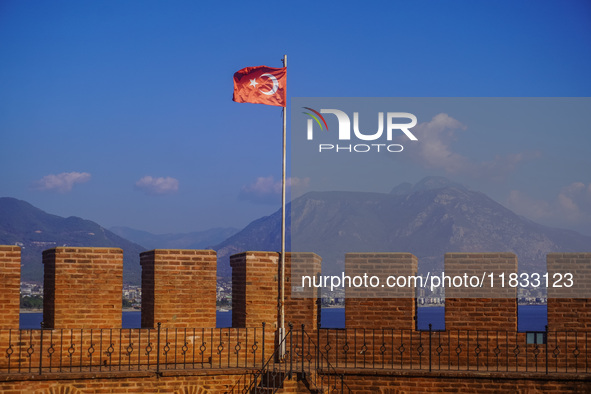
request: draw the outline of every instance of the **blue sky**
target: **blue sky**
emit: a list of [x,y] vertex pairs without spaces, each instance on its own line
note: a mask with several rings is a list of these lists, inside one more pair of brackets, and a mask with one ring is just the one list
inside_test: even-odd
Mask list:
[[[107,227],[122,225],[157,233],[193,231],[225,226],[240,227],[279,208],[280,198],[275,183],[281,175],[281,111],[278,107],[232,103],[232,74],[242,67],[264,65],[280,68],[282,55],[288,54],[288,97],[587,97],[591,91],[591,6],[588,1],[490,1],[248,2],[148,1],[5,1],[0,2],[0,146],[0,195],[22,199],[50,213],[87,218]],[[410,172],[392,171],[391,186],[407,181],[415,183],[425,175],[443,175],[486,193],[517,212],[543,223],[572,228],[591,234],[591,139],[588,128],[530,135],[482,139],[469,133],[457,133],[441,141],[448,157],[466,157],[476,166],[491,160],[491,146],[501,147],[502,156],[525,155],[498,179],[476,176],[451,168],[448,162],[417,163]]]

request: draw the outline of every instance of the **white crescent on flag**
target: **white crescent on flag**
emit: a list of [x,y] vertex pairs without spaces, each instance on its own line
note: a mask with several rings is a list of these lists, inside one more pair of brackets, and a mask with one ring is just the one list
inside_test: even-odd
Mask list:
[[278,88],[278,82],[275,76],[271,74],[267,73],[263,74],[262,73],[261,77],[267,77],[271,79],[273,83],[273,86],[271,90],[266,92],[260,90],[260,92],[266,95],[271,95],[275,94]]

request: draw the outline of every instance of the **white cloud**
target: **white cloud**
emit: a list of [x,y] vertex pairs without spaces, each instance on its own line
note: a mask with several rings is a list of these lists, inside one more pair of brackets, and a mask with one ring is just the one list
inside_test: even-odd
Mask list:
[[461,122],[444,113],[434,116],[431,121],[422,123],[413,128],[413,133],[416,133],[419,143],[408,150],[409,157],[427,169],[440,169],[451,175],[466,175],[476,178],[483,178],[495,180],[502,180],[516,168],[518,164],[524,160],[537,157],[539,153],[520,153],[504,156],[496,156],[493,160],[479,162],[462,155],[452,150],[452,144],[460,137],[458,132],[468,129]]
[[570,222],[591,221],[591,183],[587,186],[581,182],[575,182],[562,189],[557,198],[557,206],[562,216],[566,217]]
[[146,195],[157,195],[172,194],[178,192],[179,186],[179,182],[177,179],[170,177],[159,177],[145,176],[138,180],[135,184],[136,188],[143,191]]
[[421,123],[412,130],[420,136],[419,141],[417,159],[427,168],[442,168],[449,173],[458,173],[469,164],[466,158],[456,153],[452,152],[450,148],[451,142],[457,139],[456,131],[459,129],[465,130],[467,128],[458,121],[443,113],[439,113],[429,122]]
[[35,182],[37,189],[42,190],[56,191],[60,193],[65,193],[70,192],[76,183],[85,183],[91,179],[91,174],[84,172],[71,172],[65,173],[47,175]]
[[286,186],[289,188],[293,189],[295,187],[303,190],[307,188],[309,184],[310,180],[310,178],[291,178],[291,177],[286,179]]
[[587,185],[581,182],[575,182],[561,189],[557,196],[550,201],[536,200],[523,193],[516,190],[512,190],[507,201],[507,206],[516,212],[532,219],[559,225],[591,225],[591,184]]
[[[276,204],[280,203],[281,189],[281,180],[275,180],[273,176],[266,177],[259,177],[251,184],[243,187],[239,196],[240,199],[257,203],[268,204]],[[305,189],[309,183],[309,178],[286,178],[286,187],[288,194],[292,186],[296,187],[300,190]]]
[[519,214],[534,220],[538,220],[547,216],[550,211],[550,203],[546,201],[536,200],[521,192],[516,190],[512,190],[505,204],[511,209]]

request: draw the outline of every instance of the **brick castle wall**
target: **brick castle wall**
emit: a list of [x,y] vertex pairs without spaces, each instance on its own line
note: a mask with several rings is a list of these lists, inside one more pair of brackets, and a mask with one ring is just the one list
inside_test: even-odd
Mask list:
[[[487,391],[591,391],[586,350],[591,348],[591,337],[579,331],[589,329],[590,304],[583,289],[549,289],[548,314],[549,330],[579,330],[551,334],[546,345],[525,344],[525,333],[516,333],[516,304],[513,292],[490,293],[490,297],[462,298],[463,294],[448,293],[446,332],[427,333],[414,330],[415,302],[413,297],[382,299],[378,290],[368,299],[347,299],[347,330],[321,330],[316,333],[321,349],[336,349],[328,357],[333,364],[386,362],[389,366],[432,361],[458,367],[458,372],[393,371],[382,372],[354,370],[345,371],[344,380],[356,392],[430,392],[456,390]],[[1,331],[0,349],[7,349],[12,342],[14,354],[0,362],[1,369],[10,361],[12,365],[57,366],[72,349],[82,365],[100,365],[104,368],[126,363],[143,364],[146,357],[154,358],[158,350],[146,351],[154,345],[156,330],[110,330],[121,326],[121,293],[122,253],[120,249],[62,247],[43,252],[45,283],[44,320],[53,330],[41,330]],[[187,313],[182,307],[209,297],[213,304],[199,316],[211,314],[210,327],[215,327],[215,274],[205,282],[213,285],[214,293],[198,293],[203,276],[196,273],[202,268],[215,273],[215,251],[163,251],[142,253],[142,275],[146,277],[143,292],[153,295],[143,299],[156,322],[159,304],[167,304],[167,310],[176,311],[176,325],[174,315],[161,316],[166,322],[162,332],[161,364],[177,366],[188,357],[211,366],[236,359],[236,366],[262,363],[273,351],[268,346],[264,357],[261,346],[271,338],[277,321],[277,286],[279,254],[270,252],[247,252],[232,256],[235,327],[259,327],[264,320],[269,327],[264,341],[261,330],[223,329],[189,331],[181,318]],[[99,392],[223,392],[246,372],[224,368],[218,371],[165,371],[158,376],[148,371],[90,374],[0,376],[0,391],[35,392]],[[446,254],[446,275],[476,273],[470,270],[480,264],[492,272],[516,272],[516,257],[509,253],[489,254]],[[366,254],[348,254],[347,275],[361,274],[364,264],[387,264],[383,274],[411,275],[416,272],[417,258],[409,254]],[[296,298],[297,287],[286,286],[286,321],[305,322],[309,332],[316,318],[315,289],[303,289],[311,298]],[[0,292],[0,300],[19,299],[14,285],[20,278],[20,258],[19,247],[0,247],[0,277],[5,285]],[[550,274],[574,269],[575,279],[586,279],[591,271],[589,253],[548,254],[548,270]],[[511,368],[537,368],[547,357],[552,374],[483,372],[470,370],[466,365],[494,365]],[[312,254],[286,255],[286,282],[294,286],[300,273],[291,263],[306,261],[313,272],[320,264],[320,257]],[[18,328],[18,321],[7,317],[18,313],[17,303],[9,302],[0,328]],[[480,336],[449,333],[457,329],[482,330]],[[199,350],[202,343],[207,343],[207,355]],[[579,374],[560,375],[567,368]],[[98,342],[100,347],[93,354],[89,350]],[[294,332],[296,347],[302,339]],[[258,342],[256,354],[250,353]],[[109,354],[109,345],[116,349]],[[51,358],[49,348],[56,352]],[[495,329],[507,335],[497,335]],[[164,350],[167,342],[171,350]]]
[[[507,287],[508,278],[511,273],[517,273],[517,256],[512,253],[445,253],[444,271],[446,276],[474,276],[479,278],[486,277],[483,286],[476,289],[469,287],[445,287],[445,326],[447,330],[486,330],[517,331],[517,297],[516,288]],[[496,280],[501,273],[505,273],[505,287],[501,287],[499,281],[493,282],[492,288],[486,274],[494,273]]]
[[[591,390],[591,382],[583,378],[557,374],[546,376],[539,374],[528,377],[517,374],[506,374],[500,378],[482,374],[478,376],[469,376],[459,373],[433,373],[386,371],[354,371],[338,370],[337,373],[343,373],[345,383],[353,393],[378,393],[393,394],[416,393],[457,392],[497,393],[502,392],[587,393]],[[41,394],[67,393],[71,394],[92,393],[143,393],[202,394],[225,393],[244,375],[243,371],[229,370],[222,373],[218,371],[194,371],[189,375],[172,372],[164,372],[159,376],[147,373],[110,373],[103,377],[94,377],[90,380],[88,374],[73,374],[70,380],[62,380],[56,375],[39,380],[14,380],[0,381],[0,391],[7,393],[28,393],[33,392]],[[278,393],[302,393],[309,392],[301,384],[297,385],[294,381],[286,381],[284,388]],[[340,391],[340,377],[325,375],[318,378],[326,383],[324,387],[337,387]]]
[[[346,288],[345,311],[345,326],[350,329],[361,328],[381,328],[414,329],[416,325],[416,313],[415,290],[414,286],[409,286],[402,288],[386,288],[380,286],[376,288],[362,287],[358,288]],[[370,271],[372,275],[378,276],[381,284],[385,284],[388,276],[409,276],[416,275],[418,263],[417,257],[409,253],[348,253],[345,258],[345,275],[352,278],[356,276],[361,277]]]
[[[278,303],[280,296],[278,282],[280,275],[280,254],[272,252],[245,252],[231,256],[230,261],[232,269],[232,326],[237,328],[242,327],[258,327],[263,321],[268,327],[275,328],[279,326],[279,312]],[[316,288],[300,287],[302,275],[313,275],[320,272],[321,258],[313,253],[287,253],[285,260],[285,322],[286,326],[291,322],[297,330],[303,324],[310,330],[316,329],[318,320],[319,306],[317,299],[318,292]]]
[[63,375],[51,374],[38,380],[27,380],[19,379],[0,381],[0,393],[20,393],[53,394],[59,393],[68,394],[97,393],[158,393],[181,394],[203,394],[226,393],[244,374],[244,370],[228,370],[226,371],[193,371],[190,375],[171,372],[164,372],[158,375],[148,372],[114,372],[101,375],[79,373],[71,374],[69,379],[63,381]]
[[440,372],[432,373],[388,371],[348,371],[338,370],[337,373],[344,373],[344,381],[353,393],[382,393],[393,394],[416,393],[442,393],[453,392],[492,393],[586,393],[591,391],[591,381],[583,378],[557,374],[549,376],[541,374],[535,374],[527,375],[515,373],[497,374],[493,376],[486,373],[475,374]]
[[[44,322],[46,328],[120,327],[122,272],[122,250],[112,248],[99,248],[59,247],[43,252],[44,272]],[[215,327],[215,278],[216,256],[214,251],[174,250],[157,250],[142,253],[143,309],[143,327],[155,327],[157,320],[172,327]],[[279,264],[279,254],[274,252],[245,252],[231,257],[233,272],[233,327],[257,327],[264,321],[272,328],[277,327],[277,311]],[[461,289],[446,288],[446,329],[477,329],[517,331],[517,305],[515,288],[490,288],[490,297],[466,298]],[[387,328],[414,329],[416,309],[414,298],[346,298],[346,328]],[[291,272],[292,260],[297,270],[307,266],[306,275],[319,270],[322,258],[310,253],[286,254],[286,322],[292,322],[297,330],[303,322],[308,330],[316,327],[319,317],[316,288],[302,288],[298,286],[303,272]],[[548,295],[548,330],[589,330],[591,326],[591,303],[587,297],[588,289],[573,287],[550,287]],[[1,294],[3,313],[2,328],[18,328],[20,265],[20,248],[16,246],[0,246],[1,275],[3,283]],[[488,272],[511,274],[517,272],[517,259],[513,253],[492,253],[476,254],[450,253],[445,256],[445,275],[479,274],[478,267],[485,267]],[[418,261],[414,255],[402,253],[388,254],[359,253],[346,255],[346,274],[350,276],[362,274],[370,264],[384,265],[384,274],[414,275]],[[552,253],[547,256],[549,276],[572,271],[575,283],[591,282],[591,253]]]
[[20,272],[21,250],[19,246],[0,246],[0,316],[3,316],[0,320],[0,329],[19,329],[20,300]]
[[166,250],[159,249],[140,253],[140,263],[142,267],[142,303],[141,324],[143,328],[154,328],[159,321],[163,327],[192,328],[210,328],[216,326],[216,277],[217,255],[215,251],[209,250]]
[[[548,326],[553,330],[580,330],[587,331],[591,330],[591,303],[589,298],[582,298],[591,293],[589,286],[591,282],[591,253],[552,253],[547,255],[547,267],[549,284],[547,304],[548,312]],[[568,274],[572,274],[572,286],[570,286]]]
[[313,253],[287,253],[285,261],[285,274],[286,278],[285,289],[285,320],[286,324],[291,322],[296,330],[301,329],[301,325],[304,324],[306,330],[316,330],[320,316],[320,304],[318,298],[318,289],[314,287],[302,287],[302,276],[313,276],[320,273],[321,269],[321,257]]
[[232,326],[236,328],[251,327],[258,327],[263,322],[270,328],[277,329],[277,315],[278,287],[277,282],[278,276],[279,254],[275,252],[261,252],[251,251],[233,255],[229,258],[232,269]]
[[43,251],[44,279],[44,309],[43,316],[44,326],[48,328],[121,328],[122,298],[122,283],[123,253],[121,249],[110,248],[59,247]]

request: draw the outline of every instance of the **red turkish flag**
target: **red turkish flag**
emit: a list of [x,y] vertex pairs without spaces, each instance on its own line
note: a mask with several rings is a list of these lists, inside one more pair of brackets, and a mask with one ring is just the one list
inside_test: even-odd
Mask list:
[[237,71],[234,75],[234,88],[233,101],[241,103],[253,103],[286,107],[286,68],[274,68],[263,66],[247,67]]

